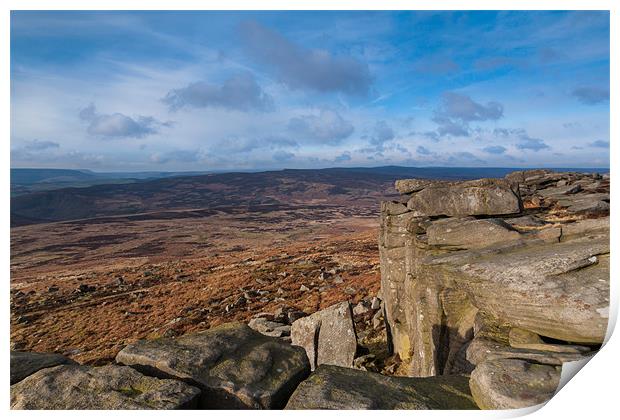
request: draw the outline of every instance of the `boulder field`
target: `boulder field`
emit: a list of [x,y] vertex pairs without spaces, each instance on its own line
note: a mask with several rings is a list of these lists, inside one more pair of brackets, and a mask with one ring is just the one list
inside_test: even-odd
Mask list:
[[[514,409],[545,403],[554,395],[559,383],[562,364],[588,356],[600,348],[606,332],[609,308],[609,176],[536,170],[515,172],[502,179],[485,179],[470,181],[398,180],[395,186],[402,200],[381,203],[379,246],[381,262],[381,293],[358,303],[354,308],[345,301],[309,315],[292,309],[272,314],[258,314],[248,323],[229,323],[197,333],[130,343],[117,354],[114,364],[96,367],[81,365],[62,355],[11,351],[11,409]],[[387,338],[385,361],[368,350],[376,337]],[[371,329],[359,331],[360,320]]]

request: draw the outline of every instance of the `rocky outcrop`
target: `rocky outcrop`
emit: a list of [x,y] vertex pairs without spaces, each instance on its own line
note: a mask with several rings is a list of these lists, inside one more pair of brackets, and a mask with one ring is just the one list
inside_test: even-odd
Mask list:
[[312,371],[319,365],[326,364],[347,367],[352,367],[355,358],[357,346],[357,338],[350,305],[348,302],[342,302],[303,318],[296,320],[291,327],[291,341],[293,345],[304,347],[310,363]]
[[[539,380],[527,374],[545,372],[546,389],[543,400],[553,394],[555,373],[563,362],[581,358],[597,349],[606,334],[609,302],[609,178],[594,174],[564,173],[539,170],[511,173],[506,178],[458,182],[419,180],[403,180],[395,183],[410,211],[403,211],[400,203],[382,204],[380,241],[382,292],[385,303],[385,317],[393,350],[403,362],[402,372],[410,376],[421,377],[476,372],[471,378],[477,403],[485,407],[519,407],[539,403],[537,398],[516,398],[510,401],[529,382]],[[486,376],[495,366],[504,366],[515,386],[495,390],[506,397],[495,396],[494,403],[484,398],[495,384]],[[544,368],[522,365],[501,364],[506,360],[521,360]]]
[[31,409],[44,410],[61,409],[96,410],[135,409],[173,409],[194,408],[200,390],[181,381],[169,379],[158,379],[146,376],[129,367],[115,366],[92,367],[75,365],[63,365],[40,370],[14,385],[11,386],[11,409]]
[[288,402],[286,409],[338,409],[342,410],[365,409],[403,409],[416,410],[439,409],[476,409],[477,407],[472,398],[468,384],[468,377],[459,375],[425,378],[392,377],[358,370],[328,365],[320,365],[308,379],[301,383]]
[[518,193],[518,185],[504,180],[481,179],[481,180],[470,181],[447,184],[443,182],[431,182],[420,190],[415,192],[407,202],[407,206],[416,217],[425,216],[459,216],[482,215],[499,215],[519,213],[521,209],[521,203]]
[[59,354],[51,353],[24,352],[16,351],[11,351],[10,356],[10,384],[12,385],[20,381],[38,371],[42,369],[67,364],[77,364],[72,360]]
[[153,340],[143,340],[126,347],[118,353],[116,359],[118,363],[132,367],[145,374],[162,378],[173,378],[184,381],[201,389],[200,408],[232,409],[237,408],[282,408],[300,381],[308,376],[310,368],[305,352],[302,348],[290,345],[277,338],[268,337],[253,330],[244,324],[231,323],[198,333],[185,335],[174,339],[164,338]]

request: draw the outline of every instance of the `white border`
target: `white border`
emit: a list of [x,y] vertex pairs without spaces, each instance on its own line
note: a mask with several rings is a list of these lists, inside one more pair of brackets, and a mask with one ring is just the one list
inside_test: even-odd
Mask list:
[[[618,23],[617,2],[601,0],[580,1],[576,0],[555,1],[551,0],[507,0],[502,2],[478,0],[461,1],[449,0],[431,2],[394,0],[371,1],[367,0],[298,0],[294,1],[274,0],[251,1],[231,0],[224,2],[201,2],[186,0],[167,1],[163,0],[93,0],[88,2],[73,0],[57,0],[53,2],[40,0],[5,0],[1,5],[0,32],[1,81],[0,85],[3,151],[0,155],[2,162],[2,195],[4,202],[2,209],[3,230],[2,253],[2,269],[3,277],[1,298],[4,310],[2,357],[2,370],[4,379],[0,405],[12,418],[45,418],[52,415],[60,415],[72,419],[84,416],[81,412],[52,413],[48,412],[14,412],[9,410],[8,356],[9,350],[9,293],[10,237],[9,219],[10,115],[10,10],[216,10],[487,10],[611,10],[611,81],[610,122],[611,163],[618,159],[618,130],[617,126],[618,116],[614,98],[617,92],[617,53]],[[611,418],[618,403],[616,382],[620,372],[618,358],[620,345],[617,338],[612,336],[604,347],[579,373],[577,378],[568,382],[546,406],[530,414],[529,418]],[[354,416],[358,419],[373,418],[385,415],[391,418],[403,418],[408,417],[441,419],[446,418],[499,418],[520,416],[533,410],[519,410],[510,412],[394,412],[320,412],[322,417],[334,418],[342,416]],[[271,418],[281,416],[315,420],[316,412],[183,412],[183,417],[219,417],[232,418],[242,417]],[[610,313],[610,323],[615,325],[618,309],[618,276],[617,261],[611,258],[612,302]],[[139,412],[114,412],[114,416],[138,418],[154,417],[169,418],[177,413],[159,412],[140,413]],[[616,248],[618,241],[618,230],[615,223],[617,213],[616,206],[612,204],[612,249]],[[93,418],[106,418],[111,412],[91,412],[86,415]],[[612,182],[612,196],[617,191],[616,184]],[[613,164],[611,176],[615,179]]]

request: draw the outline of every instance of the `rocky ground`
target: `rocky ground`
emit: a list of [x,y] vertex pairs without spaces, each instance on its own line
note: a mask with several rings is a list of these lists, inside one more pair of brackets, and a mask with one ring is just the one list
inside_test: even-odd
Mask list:
[[[15,228],[12,252],[11,408],[26,409],[262,408],[267,409],[505,409],[526,407],[546,402],[556,391],[563,363],[592,355],[601,346],[609,314],[609,175],[534,171],[510,173],[506,178],[456,182],[409,179],[395,183],[402,199],[381,203],[380,235],[371,209],[354,209],[355,214],[334,207],[285,213],[192,215],[163,221],[160,217],[122,220],[110,219]],[[198,232],[208,232],[204,247],[196,247]]]
[[99,365],[111,361],[122,347],[141,338],[168,337],[208,328],[230,321],[248,321],[256,314],[286,309],[310,313],[347,299],[354,303],[377,294],[380,285],[377,240],[377,209],[362,208],[352,210],[342,208],[315,210],[279,211],[250,214],[224,214],[149,220],[127,220],[123,218],[32,225],[12,229],[11,288],[11,343],[13,349],[62,353],[82,363]]

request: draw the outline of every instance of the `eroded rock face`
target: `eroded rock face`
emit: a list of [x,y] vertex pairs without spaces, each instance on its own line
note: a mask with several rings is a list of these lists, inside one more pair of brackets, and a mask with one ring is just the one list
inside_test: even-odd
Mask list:
[[282,408],[298,384],[308,375],[310,368],[304,349],[290,345],[277,338],[268,337],[250,329],[246,324],[230,323],[202,332],[183,336],[173,339],[164,338],[156,340],[139,341],[124,348],[116,357],[117,362],[134,368],[146,374],[183,380],[202,389],[200,408]]
[[456,216],[513,214],[521,212],[521,201],[516,186],[504,180],[494,179],[482,179],[480,180],[449,184],[441,182],[431,184],[413,194],[407,203],[407,207],[419,216]]
[[67,364],[77,364],[74,361],[59,354],[51,353],[24,352],[16,351],[11,351],[10,356],[10,384],[12,385],[20,381],[38,371],[42,369]]
[[341,410],[356,409],[407,409],[411,410],[446,409],[476,409],[468,384],[468,377],[459,375],[428,378],[415,378],[393,377],[352,369],[322,364],[308,379],[301,383],[288,402],[286,409],[337,409]]
[[[609,178],[594,174],[564,173],[536,170],[509,174],[506,179],[457,182],[409,180],[397,184],[410,211],[398,214],[382,211],[380,239],[381,274],[387,329],[391,346],[407,368],[403,371],[412,376],[420,377],[471,372],[479,363],[520,357],[551,367],[584,357],[597,349],[606,333],[609,302]],[[479,327],[481,315],[486,319],[484,328]]]
[[312,370],[322,364],[327,364],[352,368],[357,348],[357,339],[350,304],[346,302],[342,302],[303,318],[296,320],[291,326],[291,344],[303,347],[306,351]]
[[144,375],[131,368],[123,366],[113,366],[93,367],[74,365],[62,365],[54,367],[42,369],[16,384],[11,386],[11,409],[34,409],[48,410],[59,409],[66,410],[75,409],[79,410],[154,409],[174,409],[195,408],[196,402],[200,393],[199,389],[177,380],[152,378]]
[[503,220],[494,218],[484,219],[469,218],[453,218],[441,219],[431,224],[426,231],[429,245],[445,248],[462,249],[466,249],[486,247],[499,242],[515,241],[521,238],[521,234],[515,230]]
[[488,360],[478,365],[471,375],[470,386],[472,394],[478,406],[483,409],[512,409],[529,407],[547,402],[555,393],[559,385],[561,371],[560,367],[534,363],[516,359],[500,359],[498,360]]

